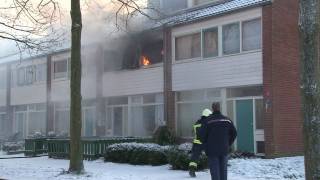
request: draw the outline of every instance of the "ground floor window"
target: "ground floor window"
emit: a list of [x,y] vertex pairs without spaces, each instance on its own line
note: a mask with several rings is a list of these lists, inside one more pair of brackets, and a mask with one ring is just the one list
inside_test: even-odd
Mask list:
[[15,107],[14,110],[14,132],[17,133],[18,137],[23,138],[34,135],[36,133],[46,134],[46,105],[44,104],[31,104],[29,105],[20,105]]
[[0,112],[0,139],[6,136],[7,129],[8,127],[8,123],[7,119],[6,114],[5,112]]
[[161,125],[164,125],[163,114],[163,94],[148,94],[146,95],[138,95],[123,97],[115,97],[107,99],[107,124],[107,135],[114,136],[130,136],[141,137],[152,136],[156,128]]
[[56,103],[54,107],[55,110],[54,111],[55,133],[58,135],[64,136],[68,136],[69,135],[70,125],[70,107],[68,103]]
[[85,136],[94,136],[96,133],[96,111],[95,107],[84,107],[82,111],[82,120],[83,118],[82,127],[82,135]]
[[193,125],[197,120],[201,118],[201,114],[204,109],[206,108],[211,109],[211,104],[214,102],[220,102],[221,104],[221,93],[220,89],[207,89],[205,90],[183,91],[177,93],[177,132],[178,136],[183,137],[192,137],[193,135],[193,131],[192,129]]

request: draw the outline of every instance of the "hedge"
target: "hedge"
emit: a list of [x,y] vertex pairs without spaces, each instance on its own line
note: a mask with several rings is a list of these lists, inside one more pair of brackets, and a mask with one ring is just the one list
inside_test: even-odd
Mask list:
[[[183,144],[179,146],[161,146],[157,144],[147,143],[149,144],[135,143],[123,143],[119,144],[115,144],[107,147],[105,157],[105,161],[120,163],[126,163],[136,165],[159,165],[170,164],[173,170],[188,170],[188,166],[190,161],[191,151],[192,144]],[[201,170],[207,168],[207,159],[205,155],[201,155],[200,159],[198,163],[198,170]]]
[[108,161],[120,163],[127,163],[135,165],[162,165],[167,164],[167,160],[166,151],[168,150],[168,146],[161,146],[156,144],[148,143],[142,144],[144,143],[121,143],[119,144],[115,144],[108,147],[107,146],[105,157],[105,161]]
[[[190,161],[191,161],[191,154],[192,144],[190,143],[186,143],[184,144],[180,144],[182,145],[172,147],[168,152],[168,157],[167,155],[168,161],[168,162],[174,170],[188,170],[188,166]],[[199,160],[197,163],[198,165],[197,170],[202,170],[207,168],[208,166],[207,162],[207,158],[203,152],[200,156]]]

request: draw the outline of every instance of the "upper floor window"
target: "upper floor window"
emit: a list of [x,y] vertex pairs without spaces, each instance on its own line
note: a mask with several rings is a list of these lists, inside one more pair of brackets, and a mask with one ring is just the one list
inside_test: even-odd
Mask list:
[[104,50],[104,71],[106,72],[110,71],[121,70],[122,68],[122,60],[120,56],[117,52],[113,51],[106,50],[105,52]]
[[0,69],[0,89],[5,89],[6,87],[6,81],[7,83],[6,79],[7,75],[6,77],[6,73],[5,69]]
[[70,70],[69,69],[69,59],[66,59],[64,60],[55,61],[54,64],[54,79],[65,78],[67,78]]
[[199,33],[177,37],[175,40],[175,59],[178,60],[189,59],[196,58],[201,56],[201,34],[199,31]]
[[222,31],[223,35],[222,34],[223,40],[223,54],[231,54],[240,53],[240,28],[239,23],[235,23],[231,24],[225,25],[222,27]]
[[242,47],[243,51],[247,51],[259,49],[261,48],[261,19],[259,18],[260,19],[256,19],[248,21],[244,21],[242,24]]
[[203,33],[203,55],[206,59],[206,57],[211,57],[218,56],[218,28],[210,28],[212,29],[205,30]]
[[35,83],[40,82],[46,81],[46,65],[45,63],[41,63],[43,64],[24,66],[26,67],[21,67],[16,70],[16,82],[18,86],[30,85]]

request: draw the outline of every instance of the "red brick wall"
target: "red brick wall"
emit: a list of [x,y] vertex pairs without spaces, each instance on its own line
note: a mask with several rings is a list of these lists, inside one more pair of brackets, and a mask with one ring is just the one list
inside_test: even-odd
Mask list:
[[286,155],[303,153],[302,132],[301,99],[299,85],[299,44],[298,21],[298,0],[274,0],[272,5],[263,7],[263,67],[264,95],[265,103],[270,105],[265,110],[265,127],[266,155],[271,156]]

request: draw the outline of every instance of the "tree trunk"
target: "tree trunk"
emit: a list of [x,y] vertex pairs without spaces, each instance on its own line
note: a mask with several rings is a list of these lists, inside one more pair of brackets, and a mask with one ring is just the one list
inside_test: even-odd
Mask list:
[[82,100],[81,93],[81,37],[82,23],[80,5],[80,0],[71,0],[71,12],[72,24],[71,31],[72,35],[71,58],[71,68],[70,89],[71,95],[70,118],[70,159],[69,172],[78,174],[82,172],[84,168],[83,165],[83,158],[81,140],[82,117],[81,100]]
[[299,24],[300,32],[301,64],[301,85],[303,113],[304,136],[305,160],[306,180],[320,180],[320,68],[320,52],[319,54],[320,46],[320,34],[319,30],[320,20],[320,0],[300,0],[300,20]]

